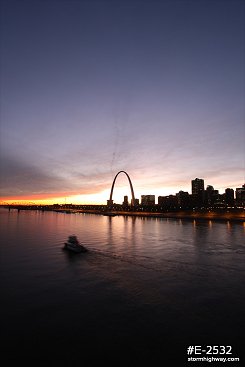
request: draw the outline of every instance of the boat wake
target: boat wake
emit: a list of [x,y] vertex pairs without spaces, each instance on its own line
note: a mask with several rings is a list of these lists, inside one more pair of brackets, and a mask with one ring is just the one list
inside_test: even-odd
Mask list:
[[175,270],[188,272],[192,273],[198,269],[200,273],[207,271],[207,269],[213,270],[220,269],[237,272],[245,272],[245,270],[238,269],[234,267],[226,265],[216,264],[199,263],[187,262],[178,260],[170,259],[162,259],[158,260],[154,257],[139,255],[135,256],[124,254],[123,255],[107,250],[103,250],[93,247],[89,247],[89,252],[96,255],[108,258],[127,263],[132,265],[141,267],[155,272],[164,273],[167,271]]

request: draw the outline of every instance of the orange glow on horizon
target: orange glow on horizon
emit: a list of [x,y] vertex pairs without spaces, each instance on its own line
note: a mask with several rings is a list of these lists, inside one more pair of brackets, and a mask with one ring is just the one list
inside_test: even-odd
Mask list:
[[48,194],[42,194],[34,195],[19,197],[18,196],[12,197],[2,197],[0,201],[0,205],[12,204],[29,205],[42,205],[65,204],[90,205],[88,204],[95,205],[106,205],[109,198],[109,190],[98,193],[92,194],[75,194],[71,195],[70,193],[62,193],[62,195]]
[[95,205],[106,204],[107,202],[91,200],[85,197],[89,195],[83,195],[85,196],[84,198],[81,194],[80,196],[55,197],[38,199],[32,197],[9,199],[11,198],[2,198],[0,202],[0,205],[12,204],[29,205],[49,205],[58,204],[62,205],[67,204],[73,204],[77,205],[81,204],[87,205],[91,204]]

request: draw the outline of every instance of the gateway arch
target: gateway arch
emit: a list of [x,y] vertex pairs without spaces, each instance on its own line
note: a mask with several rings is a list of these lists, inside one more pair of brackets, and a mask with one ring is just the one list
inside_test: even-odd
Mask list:
[[131,180],[128,174],[126,173],[128,172],[123,171],[119,171],[116,175],[113,181],[110,194],[110,199],[108,201],[108,205],[112,206],[113,205],[113,201],[112,196],[113,198],[113,193],[115,182],[117,178],[120,173],[124,173],[127,176],[129,183],[131,191],[132,201],[132,206],[136,205],[135,204],[135,199],[133,187]]

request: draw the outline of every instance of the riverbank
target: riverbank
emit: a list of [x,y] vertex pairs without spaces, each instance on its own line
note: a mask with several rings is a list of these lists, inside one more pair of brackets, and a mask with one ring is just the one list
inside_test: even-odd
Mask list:
[[106,207],[92,208],[76,208],[75,206],[68,208],[55,208],[55,209],[51,206],[42,207],[38,206],[5,206],[6,209],[12,210],[14,209],[19,211],[26,210],[31,210],[52,211],[69,214],[76,213],[92,214],[108,216],[123,216],[157,218],[167,218],[193,220],[204,220],[227,221],[239,222],[244,223],[245,221],[245,211],[243,208],[239,209],[235,208],[228,209],[210,210],[209,209],[196,211],[192,210],[169,212],[132,211],[112,210],[108,211]]
[[203,220],[230,221],[245,222],[245,214],[244,210],[235,212],[229,211],[222,212],[220,211],[213,211],[197,212],[191,211],[169,212],[162,213],[144,212],[138,212],[120,211],[100,212],[93,210],[79,210],[76,212],[95,214],[101,214],[109,216],[117,216],[121,215],[126,216],[140,217],[159,218],[170,218],[181,219],[198,220],[196,219]]

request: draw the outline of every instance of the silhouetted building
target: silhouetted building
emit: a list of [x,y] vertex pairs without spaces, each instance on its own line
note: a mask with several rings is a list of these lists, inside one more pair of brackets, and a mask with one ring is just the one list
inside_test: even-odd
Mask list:
[[214,190],[213,196],[214,198],[214,204],[217,200],[218,202],[219,196],[219,190]]
[[245,184],[240,188],[236,188],[236,205],[241,206],[245,206]]
[[150,206],[155,205],[155,195],[141,195],[141,205],[144,206]]
[[206,207],[209,207],[213,205],[215,201],[215,191],[213,186],[212,185],[208,185],[205,191],[204,192],[204,203]]
[[107,206],[109,207],[113,207],[113,200],[107,200]]
[[225,191],[225,203],[229,206],[234,206],[234,190],[230,188],[227,188]]
[[128,196],[124,196],[124,200],[122,204],[124,208],[125,207],[128,207],[129,205],[128,200]]
[[214,207],[217,208],[224,209],[226,207],[225,194],[219,194],[214,204]]
[[192,195],[198,195],[199,193],[204,191],[204,180],[202,179],[196,178],[196,179],[191,181],[192,185]]
[[188,192],[180,191],[176,195],[178,206],[181,209],[188,209],[190,205],[190,197]]
[[[137,199],[134,199],[134,206],[137,207],[139,206],[139,199],[135,198]],[[132,206],[132,201],[131,204]]]
[[193,205],[199,207],[203,205],[204,201],[204,180],[202,179],[196,178],[196,179],[191,181],[192,187],[192,199]]
[[176,209],[178,205],[178,201],[176,196],[174,195],[170,195],[168,196],[159,196],[158,199],[158,205],[160,210],[174,210]]

